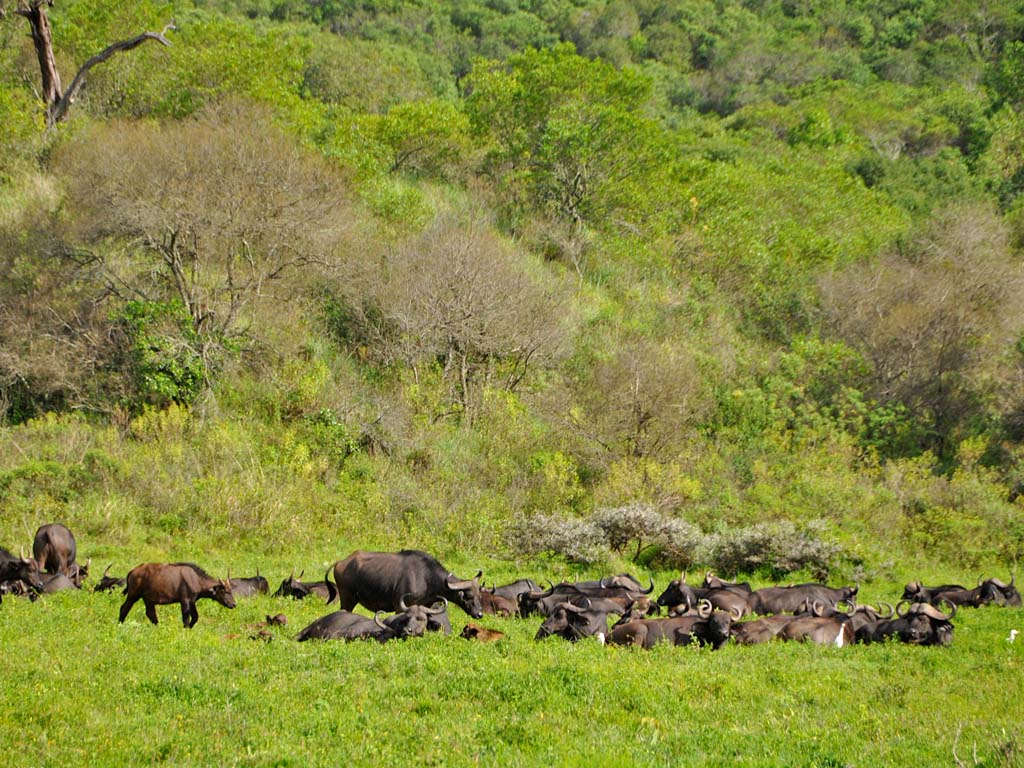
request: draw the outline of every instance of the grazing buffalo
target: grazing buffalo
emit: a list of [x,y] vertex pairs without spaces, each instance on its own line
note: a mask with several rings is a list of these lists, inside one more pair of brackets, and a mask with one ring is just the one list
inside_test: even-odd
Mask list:
[[122,577],[115,577],[109,576],[109,571],[113,564],[109,564],[104,571],[100,580],[94,588],[94,592],[106,592],[115,590],[126,585],[126,578]]
[[25,582],[29,587],[37,592],[41,591],[43,586],[40,569],[36,560],[25,558],[23,550],[18,558],[0,547],[0,582],[15,581]]
[[953,627],[951,620],[956,612],[956,606],[952,604],[949,614],[943,613],[936,607],[928,603],[912,603],[904,612],[899,611],[902,602],[896,608],[896,618],[870,622],[860,627],[856,633],[856,641],[866,643],[883,641],[894,637],[905,643],[919,645],[951,645],[953,636]]
[[356,551],[334,565],[334,576],[341,609],[349,611],[359,604],[371,610],[398,610],[401,601],[421,605],[430,605],[443,598],[456,604],[472,617],[478,619],[483,616],[479,584],[480,572],[472,579],[466,580],[458,578],[427,553],[415,550],[404,550],[396,553]]
[[[53,574],[62,574],[70,578],[76,578],[75,560],[77,552],[76,541],[70,530],[64,525],[57,523],[42,525],[37,531],[33,543],[33,555],[40,570]],[[81,582],[79,578],[79,587]]]
[[380,610],[372,619],[344,610],[336,611],[315,621],[301,631],[296,639],[301,642],[312,639],[328,640],[335,639],[341,640],[372,639],[383,642],[393,639],[422,636],[426,630],[429,616],[437,615],[446,610],[447,603],[443,602],[431,607],[419,605],[406,606],[403,601],[403,608],[396,614],[382,621]]
[[256,576],[252,577],[235,578],[231,579],[231,586],[233,594],[236,598],[248,597],[255,596],[259,594],[267,594],[269,591],[269,585],[267,579],[261,576],[257,567]]
[[324,581],[310,582],[300,581],[305,572],[303,568],[297,580],[294,575],[294,569],[287,579],[283,580],[280,586],[273,596],[278,597],[291,597],[295,599],[302,599],[314,595],[323,598],[328,604],[337,598],[337,591],[326,575]]
[[464,627],[460,635],[462,638],[484,642],[494,642],[505,637],[505,633],[497,630],[488,629],[474,622],[470,621]]
[[230,609],[235,607],[229,573],[227,579],[213,578],[197,565],[189,563],[162,564],[158,563],[145,563],[134,568],[127,574],[125,592],[126,598],[119,612],[119,622],[123,623],[134,604],[140,599],[144,601],[147,618],[154,624],[158,623],[156,605],[179,603],[185,628],[190,628],[198,622],[197,599],[210,598]]

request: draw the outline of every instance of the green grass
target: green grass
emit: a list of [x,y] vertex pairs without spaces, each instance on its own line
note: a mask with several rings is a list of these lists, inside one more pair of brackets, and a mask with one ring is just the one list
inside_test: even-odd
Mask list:
[[[8,598],[0,608],[0,745],[17,765],[232,765],[259,766],[422,763],[438,765],[672,765],[803,766],[954,765],[954,748],[965,763],[1002,767],[1024,764],[1024,638],[1012,645],[1004,641],[1011,627],[1024,628],[1024,611],[995,608],[959,612],[952,648],[916,648],[893,644],[836,649],[788,644],[708,650],[661,647],[649,652],[556,640],[533,642],[539,620],[484,620],[509,635],[495,645],[477,645],[454,635],[391,643],[295,643],[290,637],[327,610],[320,604],[262,597],[241,602],[234,612],[202,600],[198,626],[184,631],[177,606],[161,607],[159,627],[149,625],[139,604],[123,626],[116,622],[122,595],[85,592],[50,596],[34,603]],[[249,640],[245,626],[280,611],[290,619],[270,643]],[[455,608],[452,616],[456,634],[467,618]],[[886,584],[876,594],[892,594]]]

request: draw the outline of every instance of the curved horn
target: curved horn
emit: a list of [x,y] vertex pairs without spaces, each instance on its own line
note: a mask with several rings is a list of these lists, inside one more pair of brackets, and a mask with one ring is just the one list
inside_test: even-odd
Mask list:
[[406,593],[400,596],[399,604],[400,612],[404,612],[408,611],[408,606],[405,601],[405,598],[407,594],[411,595],[411,593]]
[[994,577],[988,580],[1001,590],[1007,589],[1010,585],[1003,582],[999,579]]
[[639,590],[644,594],[650,594],[654,591],[655,587],[653,579],[649,573],[649,588],[646,590]]
[[[911,604],[910,601],[904,600],[900,600],[897,604],[895,608],[895,613],[898,618],[902,618],[906,616],[908,611]],[[902,612],[900,611],[900,607],[907,604],[908,608]]]
[[698,615],[702,618],[707,618],[713,612],[713,607],[709,600],[702,598],[698,603]]
[[945,620],[950,620],[956,615],[958,608],[957,604],[945,598],[938,600],[939,603],[946,603],[950,608],[950,610]]
[[609,587],[605,584],[605,582],[606,577],[602,576],[599,581],[599,584],[600,588],[605,589]]
[[922,613],[931,618],[940,621],[949,621],[955,615],[956,607],[954,604],[950,603],[952,610],[949,614],[942,613],[939,609],[932,605],[927,603],[918,604],[917,613]]
[[811,612],[813,616],[818,617],[822,617],[824,613],[824,605],[818,600],[813,600],[811,606]]
[[301,580],[303,578],[304,574],[304,570],[303,568],[300,572],[299,577],[297,577]]
[[25,556],[24,546],[22,545],[20,548],[20,559],[24,561],[28,559]]
[[294,572],[294,568],[292,568],[288,581],[294,581],[295,577]]
[[680,585],[685,584],[686,577],[686,573],[684,569],[681,573],[680,584]]
[[584,598],[586,605],[580,606],[574,604],[570,602],[561,603],[559,607],[563,607],[567,610],[578,614],[586,611],[590,609],[592,604],[589,598]]
[[101,578],[103,579],[107,578],[108,574],[109,571],[112,566],[111,562],[106,568],[103,573]]
[[477,574],[475,575],[473,580],[479,580],[482,576],[483,571],[482,570],[478,570]]
[[[881,619],[889,619],[894,615],[895,611],[894,607],[889,603],[880,601],[878,604],[879,610],[876,611]],[[888,614],[882,615],[881,609],[883,606],[888,608]]]
[[732,616],[733,621],[740,621],[743,617],[743,613],[741,609],[735,606],[732,606],[729,611]]
[[446,598],[441,597],[441,603],[436,603],[432,606],[426,609],[428,614],[435,615],[445,612],[448,606],[448,602]]
[[381,629],[386,630],[390,629],[383,622],[379,617],[386,612],[382,611],[377,611],[374,616],[374,621]]

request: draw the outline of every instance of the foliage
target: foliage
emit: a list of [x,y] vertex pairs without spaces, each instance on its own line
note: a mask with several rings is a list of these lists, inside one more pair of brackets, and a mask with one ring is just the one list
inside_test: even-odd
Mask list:
[[132,301],[125,304],[114,318],[125,337],[125,350],[133,376],[135,392],[131,405],[133,409],[144,403],[162,406],[171,403],[189,404],[197,398],[205,383],[205,367],[201,353],[201,339],[192,324],[192,318],[178,299],[167,302]]

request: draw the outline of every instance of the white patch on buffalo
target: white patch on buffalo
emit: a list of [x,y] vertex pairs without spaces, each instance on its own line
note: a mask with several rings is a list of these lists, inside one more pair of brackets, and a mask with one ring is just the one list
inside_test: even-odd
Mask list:
[[835,641],[835,646],[841,648],[844,644],[844,637],[845,633],[841,627]]
[[601,645],[605,645],[605,634],[600,632],[596,633],[596,637],[598,641]]

